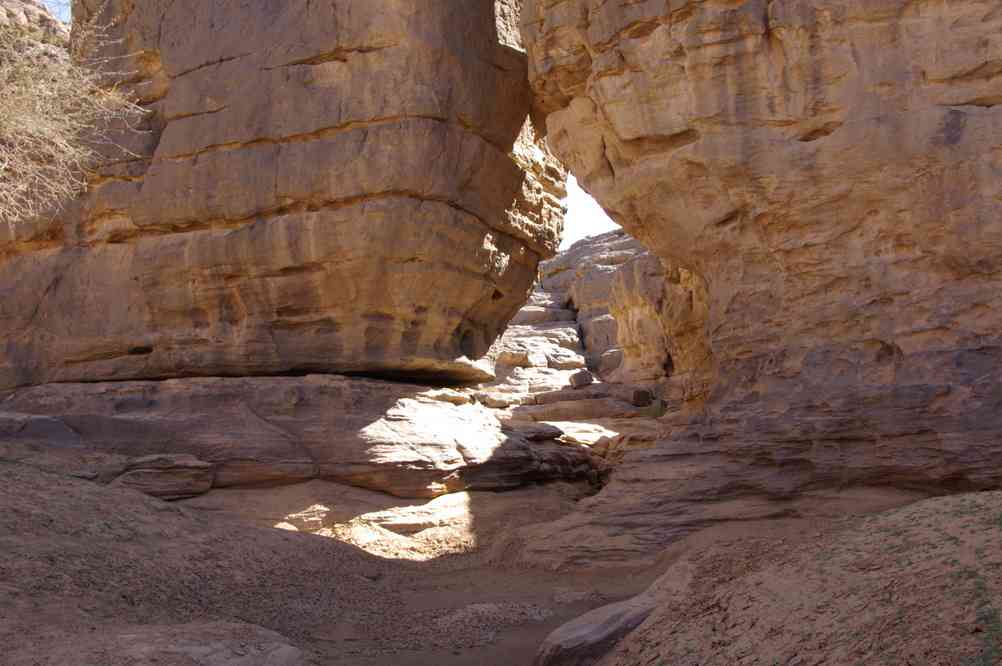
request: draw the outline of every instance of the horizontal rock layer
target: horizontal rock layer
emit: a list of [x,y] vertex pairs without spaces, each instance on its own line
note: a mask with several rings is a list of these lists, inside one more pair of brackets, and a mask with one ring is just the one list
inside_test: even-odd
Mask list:
[[526,298],[539,260],[554,253],[561,225],[562,171],[526,123],[530,103],[525,56],[511,45],[513,7],[449,2],[421,9],[406,1],[273,2],[119,1],[77,3],[75,19],[112,27],[105,55],[113,56],[149,113],[138,131],[123,130],[112,135],[127,152],[112,149],[91,178],[89,192],[61,215],[0,232],[0,388],[60,381],[86,381],[321,371],[380,373],[480,380],[490,374],[475,364]]
[[595,477],[588,450],[537,436],[531,439],[503,426],[490,411],[462,394],[420,386],[337,376],[310,376],[302,378],[208,378],[98,384],[59,384],[22,389],[0,397],[0,449],[2,457],[97,480],[118,482],[164,498],[183,497],[215,488],[304,481],[320,478],[406,497],[429,497],[466,489],[500,490],[551,479]]

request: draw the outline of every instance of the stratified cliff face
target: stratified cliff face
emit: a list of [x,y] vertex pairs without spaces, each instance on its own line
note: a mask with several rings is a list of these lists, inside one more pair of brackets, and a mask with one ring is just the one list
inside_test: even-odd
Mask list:
[[[691,272],[706,285],[708,342],[716,368],[705,417],[677,424],[671,438],[655,449],[631,456],[580,523],[609,526],[624,514],[648,516],[649,524],[622,538],[641,551],[723,515],[766,515],[779,505],[714,506],[707,502],[740,498],[787,499],[812,488],[886,484],[928,489],[997,487],[1002,481],[1002,400],[997,381],[1002,362],[1000,295],[1002,264],[1002,11],[994,1],[870,0],[771,0],[634,2],[594,0],[527,0],[522,19],[532,81],[554,151],[613,217],[659,256]],[[557,537],[546,548],[579,548]]]
[[583,348],[590,367],[605,377],[622,363],[622,352],[618,343],[619,331],[616,320],[610,312],[614,284],[620,267],[637,256],[645,253],[643,246],[635,239],[621,231],[614,231],[580,240],[553,259],[543,263],[540,268],[540,287],[545,290],[563,294],[564,305],[573,309],[581,335]]
[[90,192],[58,219],[0,232],[0,388],[45,382],[323,371],[372,372],[474,379],[485,374],[469,362],[481,356],[527,297],[539,260],[554,253],[561,225],[562,171],[525,125],[530,103],[525,56],[511,45],[518,5],[465,2],[414,3],[409,0],[310,2],[155,0],[98,2],[87,0],[76,4],[76,20],[111,26],[109,55],[129,55],[109,65],[133,73],[131,83],[150,112],[142,132],[122,134],[131,155],[112,155],[93,177]]

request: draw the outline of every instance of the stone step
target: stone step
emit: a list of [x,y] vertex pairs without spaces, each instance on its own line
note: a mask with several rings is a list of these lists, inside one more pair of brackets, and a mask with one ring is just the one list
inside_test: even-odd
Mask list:
[[518,325],[565,322],[576,322],[577,316],[574,311],[566,309],[533,305],[527,305],[517,312],[511,321],[511,324]]

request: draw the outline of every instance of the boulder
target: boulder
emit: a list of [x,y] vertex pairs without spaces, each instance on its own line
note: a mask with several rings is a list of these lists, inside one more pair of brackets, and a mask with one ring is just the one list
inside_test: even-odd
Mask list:
[[593,666],[623,638],[645,621],[657,606],[657,600],[653,595],[642,594],[627,600],[600,607],[563,625],[549,634],[540,647],[533,666]]
[[587,370],[581,370],[571,375],[569,379],[572,388],[579,389],[589,386],[595,381],[591,372]]

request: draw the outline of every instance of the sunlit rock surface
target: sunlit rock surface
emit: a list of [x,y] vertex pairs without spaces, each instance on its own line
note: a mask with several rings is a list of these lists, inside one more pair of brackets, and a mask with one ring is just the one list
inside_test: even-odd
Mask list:
[[537,262],[555,252],[562,220],[563,172],[526,124],[530,104],[525,55],[516,48],[516,5],[451,1],[418,6],[408,0],[313,2],[162,0],[77,2],[74,19],[109,27],[107,54],[150,113],[138,129],[118,136],[126,151],[112,150],[93,175],[89,192],[59,217],[0,232],[0,388],[49,382],[319,372],[362,372],[461,380],[484,380],[490,373],[475,363],[522,304],[534,279]]

